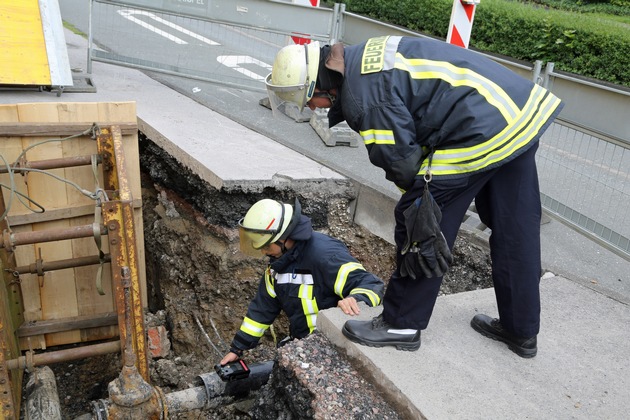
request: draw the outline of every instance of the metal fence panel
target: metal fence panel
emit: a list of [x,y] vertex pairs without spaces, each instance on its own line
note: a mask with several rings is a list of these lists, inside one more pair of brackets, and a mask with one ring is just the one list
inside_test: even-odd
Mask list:
[[627,209],[630,208],[630,145],[601,136],[560,120],[550,126],[541,139],[540,146],[537,157],[543,207],[550,213],[576,230],[605,246],[624,258],[630,258],[630,220]]
[[[198,0],[202,3],[189,4],[174,0],[137,0],[117,1],[95,0],[92,3],[90,40],[100,48],[90,48],[89,59],[125,66],[192,78],[255,91],[264,91],[264,78],[270,71],[276,52],[282,47],[302,38],[314,39],[326,42],[336,35],[337,9],[312,8],[280,2],[253,0],[240,1],[236,4],[230,0]],[[177,49],[168,48],[169,43],[179,44]],[[199,64],[197,57],[207,57],[203,64]]]
[[303,34],[307,34],[316,39],[328,40],[333,23],[334,15],[334,10],[326,8],[314,8],[282,1],[268,0],[128,0],[121,1],[112,0],[95,0],[99,2],[121,7],[130,7],[161,12],[169,12],[176,15],[206,20],[237,26],[254,27],[274,32],[291,33],[297,31]]

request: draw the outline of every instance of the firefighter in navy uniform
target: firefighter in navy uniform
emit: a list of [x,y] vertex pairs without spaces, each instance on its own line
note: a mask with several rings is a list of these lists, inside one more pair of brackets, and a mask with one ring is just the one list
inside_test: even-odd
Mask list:
[[473,199],[481,220],[493,231],[490,239],[493,279],[499,315],[496,319],[480,313],[472,319],[471,326],[483,335],[504,342],[521,357],[535,357],[540,323],[540,226],[541,208],[535,158],[539,138],[562,109],[561,101],[550,92],[477,53],[432,39],[392,36],[382,36],[351,47],[338,44],[321,46],[316,42],[303,46],[286,46],[278,52],[266,83],[272,108],[276,111],[282,102],[293,102],[300,108],[329,108],[328,116],[331,127],[345,120],[364,140],[371,162],[385,171],[386,178],[398,185],[402,195],[395,209],[397,257],[397,267],[390,280],[384,297],[382,314],[370,321],[347,320],[342,332],[352,341],[377,347],[390,345],[402,350],[417,350],[420,346],[420,331],[427,328],[444,274],[452,260],[451,250],[461,223]]
[[301,214],[301,207],[298,200],[292,205],[269,199],[263,199],[254,204],[239,222],[241,250],[251,255],[255,253],[270,256],[270,263],[261,278],[256,295],[249,305],[247,313],[231,344],[230,351],[221,361],[221,365],[237,360],[245,350],[252,349],[282,310],[290,320],[290,338],[303,338],[315,330],[318,311],[338,306],[347,315],[357,315],[360,311],[357,303],[361,301],[371,306],[380,305],[385,285],[382,280],[365,269],[349,252],[345,245],[338,240],[322,233],[313,231],[310,218]]

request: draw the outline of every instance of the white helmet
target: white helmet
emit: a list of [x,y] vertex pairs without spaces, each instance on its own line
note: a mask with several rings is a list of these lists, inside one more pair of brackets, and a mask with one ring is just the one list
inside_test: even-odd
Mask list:
[[260,255],[260,250],[266,246],[277,241],[286,239],[298,223],[301,215],[301,207],[299,202],[296,198],[294,206],[270,199],[262,199],[253,205],[239,222],[239,231],[241,251],[249,255]]
[[265,82],[273,112],[277,115],[277,108],[284,102],[291,102],[297,105],[301,113],[306,103],[313,97],[316,83],[320,56],[320,43],[316,41],[302,45],[291,45],[283,47],[276,55],[271,72],[266,78]]

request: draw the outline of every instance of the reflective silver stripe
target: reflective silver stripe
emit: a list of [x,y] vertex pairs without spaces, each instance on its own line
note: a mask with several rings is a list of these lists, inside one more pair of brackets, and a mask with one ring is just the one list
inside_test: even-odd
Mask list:
[[252,318],[245,317],[241,325],[240,330],[252,336],[257,337],[261,337],[264,333],[269,327],[269,325],[259,323],[251,319]]
[[362,137],[365,144],[386,144],[395,145],[395,139],[394,134],[392,130],[384,130],[371,129],[367,130],[358,132]]
[[399,43],[402,38],[401,36],[390,36],[387,41],[384,53],[384,59],[383,70],[389,70],[393,69],[395,65],[396,55]]
[[363,266],[359,263],[355,262],[348,262],[350,263],[343,264],[340,268],[338,272],[334,287],[334,290],[337,295],[343,298],[343,290],[348,276],[350,272],[358,269],[365,270]]
[[367,296],[371,303],[371,307],[372,305],[374,307],[379,305],[380,303],[380,299],[379,295],[375,293],[375,292],[369,289],[363,288],[356,288],[352,290],[351,290],[349,294],[351,295],[354,294],[362,294]]
[[439,79],[444,81],[455,87],[466,86],[474,89],[485,98],[488,103],[498,109],[508,123],[511,123],[520,111],[518,107],[504,90],[495,83],[470,69],[458,67],[452,64],[447,62],[422,59],[408,59],[397,52],[395,68],[408,72],[413,79]]
[[314,286],[310,285],[302,284],[299,289],[298,296],[302,299],[306,299],[310,300],[313,299],[313,287]]
[[313,278],[311,274],[281,273],[283,274],[276,274],[276,284],[314,284]]

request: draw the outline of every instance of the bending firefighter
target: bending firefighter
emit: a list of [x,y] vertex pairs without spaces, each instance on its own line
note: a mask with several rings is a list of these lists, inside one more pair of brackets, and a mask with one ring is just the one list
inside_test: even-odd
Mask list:
[[297,200],[291,205],[268,199],[263,199],[254,204],[239,222],[241,245],[241,250],[248,254],[267,255],[271,261],[260,280],[257,293],[249,305],[247,313],[231,344],[230,352],[220,361],[221,365],[237,360],[245,350],[252,349],[283,309],[290,321],[290,338],[302,338],[315,331],[317,314],[321,310],[337,306],[347,315],[355,315],[359,313],[358,301],[362,301],[372,307],[381,304],[384,287],[382,280],[366,270],[350,253],[342,242],[324,234],[313,231],[310,218],[301,214],[301,206]]
[[278,52],[266,84],[274,113],[283,102],[292,102],[300,108],[329,108],[328,115],[330,127],[344,121],[363,138],[371,162],[385,171],[386,177],[403,191],[395,210],[395,240],[397,248],[397,267],[389,281],[383,302],[383,313],[370,321],[347,320],[342,332],[352,341],[371,346],[394,346],[402,350],[417,350],[420,346],[420,332],[428,326],[444,274],[452,260],[451,251],[461,223],[473,199],[480,218],[493,231],[490,240],[493,280],[499,316],[494,318],[479,313],[471,320],[471,327],[485,336],[507,343],[510,349],[523,357],[535,357],[540,323],[540,227],[541,207],[535,155],[540,137],[562,109],[561,101],[550,92],[478,53],[432,39],[384,35],[353,46],[308,44],[286,46]]

